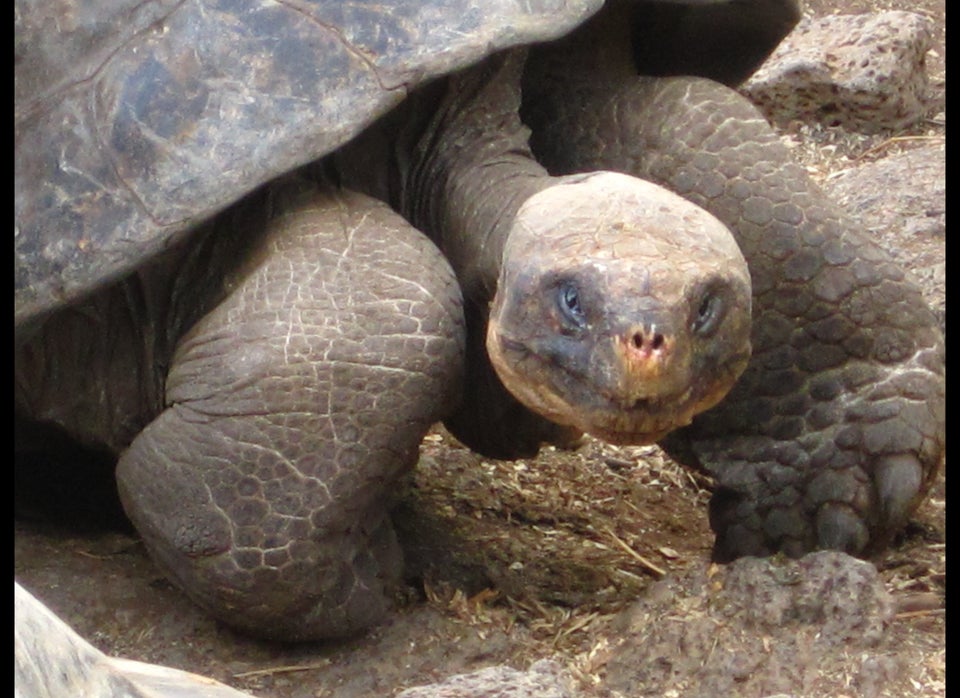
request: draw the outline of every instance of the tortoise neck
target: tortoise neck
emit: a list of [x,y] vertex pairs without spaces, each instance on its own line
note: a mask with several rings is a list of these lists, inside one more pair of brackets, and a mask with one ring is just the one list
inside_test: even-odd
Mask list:
[[525,59],[524,50],[516,50],[492,57],[480,65],[417,89],[403,104],[342,149],[331,159],[336,177],[343,186],[360,190],[387,202],[439,245],[453,267],[465,296],[483,306],[493,297],[501,264],[501,254],[514,217],[524,201],[551,183],[546,171],[534,159],[528,146],[529,130],[519,121],[520,77]]
[[452,263],[466,298],[483,303],[493,298],[500,269],[502,253],[516,213],[526,199],[553,183],[545,169],[535,161],[528,146],[529,130],[519,121],[520,79],[526,52],[519,50],[496,56],[476,68],[448,78],[439,105],[412,153],[400,210],[416,226],[430,235]]

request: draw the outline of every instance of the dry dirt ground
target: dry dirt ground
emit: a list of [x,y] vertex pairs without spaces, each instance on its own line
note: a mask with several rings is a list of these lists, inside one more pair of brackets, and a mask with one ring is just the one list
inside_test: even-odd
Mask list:
[[[389,696],[404,687],[434,682],[452,674],[501,663],[523,669],[539,658],[557,657],[587,696],[610,695],[602,685],[609,649],[616,641],[618,612],[664,574],[680,576],[709,569],[710,535],[706,512],[711,482],[670,462],[654,447],[616,449],[590,440],[577,451],[546,450],[537,460],[504,462],[480,459],[438,430],[424,440],[421,462],[398,504],[402,526],[425,532],[431,547],[407,550],[417,574],[390,620],[364,637],[345,642],[287,646],[249,640],[207,618],[162,577],[135,536],[123,532],[69,529],[35,521],[16,522],[15,577],[91,642],[107,653],[188,669],[264,697]],[[893,666],[872,689],[850,673],[850,664],[814,664],[808,695],[936,696],[945,694],[945,490],[943,477],[893,548],[874,561],[897,606],[896,615],[875,655]],[[818,179],[862,161],[944,138],[944,115],[910,132],[866,137],[803,127],[785,135],[801,159]],[[932,83],[942,89],[944,81],[943,0],[809,0],[807,9],[818,14],[904,8],[936,17],[940,32],[929,60]],[[930,249],[918,251],[944,256],[943,239],[914,242]]]

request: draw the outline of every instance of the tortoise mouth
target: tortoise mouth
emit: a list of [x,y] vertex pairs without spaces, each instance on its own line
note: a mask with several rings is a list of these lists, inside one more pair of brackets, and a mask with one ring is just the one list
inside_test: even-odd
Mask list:
[[499,333],[490,338],[492,344],[491,359],[504,386],[522,403],[530,409],[559,424],[575,427],[611,443],[640,445],[656,442],[675,429],[688,425],[695,415],[715,404],[726,394],[730,386],[712,384],[699,391],[688,382],[679,390],[628,398],[614,389],[598,385],[589,374],[552,356],[542,354],[520,340]]

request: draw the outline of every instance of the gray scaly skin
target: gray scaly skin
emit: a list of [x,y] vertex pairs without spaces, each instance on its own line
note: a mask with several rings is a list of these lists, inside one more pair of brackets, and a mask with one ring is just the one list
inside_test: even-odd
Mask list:
[[730,227],[749,262],[754,293],[753,361],[725,402],[664,441],[677,458],[710,471],[721,485],[711,504],[711,523],[718,535],[714,555],[720,560],[781,550],[795,556],[813,548],[835,548],[863,555],[882,548],[917,506],[938,472],[944,453],[944,360],[942,338],[917,289],[852,219],[826,198],[794,162],[758,112],[730,88],[701,78],[639,78],[629,52],[628,17],[611,12],[598,18],[573,37],[532,55],[524,82],[525,120],[533,129],[532,146],[537,156],[554,174],[609,167],[660,183],[713,213]]
[[[435,245],[385,205],[355,192],[325,192],[295,178],[275,185],[221,219],[193,245],[145,267],[123,283],[44,322],[18,350],[18,412],[44,423],[51,422],[84,440],[110,446],[119,457],[117,480],[123,505],[159,566],[193,599],[226,623],[260,636],[296,640],[352,634],[382,618],[400,573],[400,554],[385,507],[392,481],[415,463],[422,436],[459,398],[463,351],[460,287]],[[70,356],[89,357],[85,370],[65,371]]]
[[[111,448],[118,455],[117,480],[123,505],[157,563],[197,602],[226,623],[263,636],[296,641],[352,634],[379,620],[386,608],[402,567],[386,504],[398,477],[416,462],[418,445],[430,423],[451,414],[461,391],[464,367],[461,286],[485,325],[488,302],[496,310],[486,345],[521,357],[508,379],[524,387],[519,396],[563,423],[563,427],[604,433],[614,427],[619,440],[648,441],[722,398],[744,366],[749,352],[749,313],[732,311],[750,303],[747,267],[731,235],[715,218],[660,188],[612,172],[554,179],[530,157],[518,112],[523,52],[502,56],[423,91],[397,112],[403,126],[394,132],[391,117],[319,169],[389,201],[435,239],[435,244],[381,202],[348,189],[327,191],[291,175],[231,211],[190,242],[101,295],[35,326],[18,350],[18,413]],[[650,234],[691,262],[689,271],[677,276],[657,245],[644,246],[642,234]],[[481,415],[491,403],[467,383],[464,415]],[[83,371],[60,372],[64,355],[101,357]],[[482,352],[484,332],[467,337]],[[658,209],[653,227],[643,211]],[[692,320],[694,341],[682,341]]]
[[[464,403],[445,423],[470,447],[494,458],[535,453],[543,441],[566,442],[585,432],[620,443],[649,443],[722,398],[744,367],[749,351],[749,280],[744,260],[731,235],[716,219],[660,187],[623,175],[600,172],[553,178],[533,159],[528,146],[529,130],[519,122],[519,84],[527,53],[514,49],[419,93],[335,157],[341,181],[387,200],[436,241],[454,267],[466,299],[468,361]],[[387,168],[387,173],[372,177],[370,163]],[[576,307],[563,307],[569,296]]]
[[[543,441],[562,441],[580,436],[548,421],[520,405],[496,378],[481,341],[486,328],[487,306],[496,288],[502,249],[513,216],[526,198],[552,183],[546,170],[533,159],[528,146],[529,130],[519,122],[519,69],[523,59],[522,50],[505,66],[502,58],[417,90],[402,106],[385,116],[328,159],[339,185],[367,193],[388,203],[434,239],[454,265],[464,296],[464,310],[467,330],[465,398],[454,414],[445,416],[445,423],[466,445],[489,456],[506,458],[535,454]],[[514,84],[492,79],[498,72],[513,73]],[[485,92],[485,108],[466,111]],[[452,176],[453,171],[483,172],[482,176]],[[449,206],[446,202],[448,180],[454,183]],[[477,167],[492,158],[496,163],[488,169]]]

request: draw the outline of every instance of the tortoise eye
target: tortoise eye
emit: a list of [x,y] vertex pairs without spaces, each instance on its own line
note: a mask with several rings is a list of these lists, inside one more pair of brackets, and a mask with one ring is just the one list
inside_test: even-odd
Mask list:
[[585,318],[580,299],[580,293],[578,287],[572,282],[568,281],[560,284],[557,291],[557,300],[558,306],[564,319],[578,327],[580,327],[584,324]]
[[692,325],[693,332],[701,336],[706,336],[712,333],[720,323],[723,307],[722,299],[715,289],[711,289],[702,294]]

